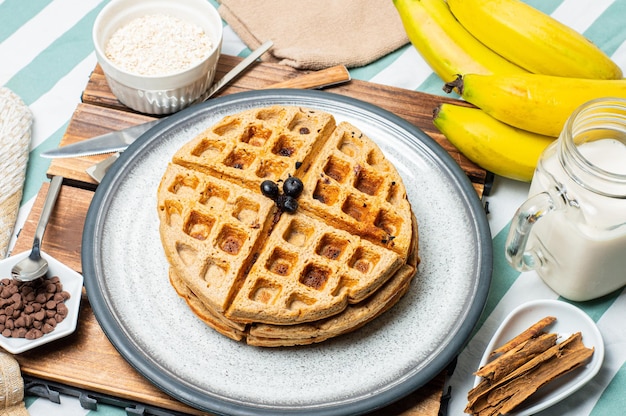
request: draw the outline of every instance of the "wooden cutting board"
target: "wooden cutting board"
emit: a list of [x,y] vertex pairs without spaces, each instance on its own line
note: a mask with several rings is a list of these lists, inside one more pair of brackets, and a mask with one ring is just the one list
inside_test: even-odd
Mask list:
[[[130,366],[119,354],[100,328],[91,308],[87,296],[83,293],[78,328],[74,334],[37,349],[16,356],[23,374],[174,411],[198,415],[206,414],[188,406],[160,391]],[[66,177],[43,241],[43,250],[76,270],[82,272],[80,257],[82,232],[87,211],[97,185],[85,172],[86,168],[108,156],[107,155],[53,160],[48,171],[48,176],[61,175]],[[466,172],[479,196],[483,194],[487,173],[469,161],[439,134],[431,123],[432,111],[439,103],[455,100],[421,93],[354,80],[347,84],[330,88],[329,92],[346,95],[376,104],[402,117],[422,129],[445,148]],[[100,68],[96,67],[89,79],[82,98],[61,141],[61,146],[153,119],[151,117],[133,112],[118,102],[110,91]],[[397,403],[372,414],[435,415],[439,412],[445,375],[445,371],[423,387]],[[261,88],[301,74],[298,70],[276,64],[258,63],[220,95]],[[46,182],[41,189],[13,251],[17,253],[29,250],[48,186]],[[217,80],[240,61],[238,57],[222,56],[218,66]]]

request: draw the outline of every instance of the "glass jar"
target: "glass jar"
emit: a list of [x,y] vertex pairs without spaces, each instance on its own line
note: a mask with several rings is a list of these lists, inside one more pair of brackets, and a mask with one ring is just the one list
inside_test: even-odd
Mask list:
[[547,148],[540,158],[531,183],[528,199],[520,206],[512,221],[505,247],[508,262],[519,271],[534,270],[559,295],[574,301],[590,300],[607,294],[626,285],[626,100],[617,98],[601,98],[585,103],[571,115],[558,139]]

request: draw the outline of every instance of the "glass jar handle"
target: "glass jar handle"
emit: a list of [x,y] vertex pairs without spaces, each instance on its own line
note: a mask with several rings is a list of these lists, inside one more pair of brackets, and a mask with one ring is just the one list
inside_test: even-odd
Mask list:
[[558,208],[551,195],[547,192],[542,192],[531,197],[522,204],[518,209],[512,221],[505,245],[505,255],[508,262],[518,271],[526,271],[533,270],[541,266],[541,260],[536,252],[527,248],[528,240],[533,227],[537,221],[550,212]]

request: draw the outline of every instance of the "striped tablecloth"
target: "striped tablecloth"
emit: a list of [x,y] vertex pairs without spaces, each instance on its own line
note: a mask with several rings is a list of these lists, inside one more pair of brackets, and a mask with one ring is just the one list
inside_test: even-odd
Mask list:
[[[0,0],[0,85],[9,88],[22,98],[32,111],[34,119],[30,159],[16,231],[24,221],[45,176],[49,161],[38,156],[41,152],[58,146],[90,74],[96,63],[91,38],[91,29],[96,15],[108,1],[102,0]],[[497,178],[494,187],[485,201],[489,203],[489,221],[492,233],[495,262],[491,292],[477,331],[459,357],[456,369],[450,381],[452,392],[448,415],[462,415],[466,394],[472,383],[471,373],[475,370],[488,340],[505,316],[518,305],[533,299],[559,298],[532,272],[521,274],[512,270],[504,260],[503,245],[513,213],[526,196],[528,185]],[[544,412],[551,415],[616,415],[626,413],[626,327],[623,320],[626,315],[626,295],[621,294],[578,305],[597,323],[604,338],[606,349],[604,364],[599,374],[577,394]],[[530,4],[583,33],[616,61],[626,73],[626,0],[526,0]],[[409,44],[399,50],[365,67],[351,70],[353,78],[440,95],[442,83]],[[77,398],[63,396],[60,405],[51,403],[47,400],[27,396],[26,403],[31,416],[126,415],[123,409],[101,404],[96,412],[82,409]],[[229,27],[225,27],[223,53],[244,56],[250,52]]]

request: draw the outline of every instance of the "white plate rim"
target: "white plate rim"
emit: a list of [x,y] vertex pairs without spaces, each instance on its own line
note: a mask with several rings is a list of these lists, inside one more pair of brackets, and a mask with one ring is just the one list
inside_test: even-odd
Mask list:
[[[395,401],[422,386],[449,365],[467,342],[485,304],[491,279],[492,263],[491,237],[484,210],[469,179],[444,149],[423,132],[404,120],[381,108],[349,97],[319,91],[297,90],[266,90],[240,93],[212,100],[200,106],[190,108],[170,117],[146,133],[123,153],[97,189],[86,219],[82,247],[83,270],[87,292],[95,314],[106,335],[126,360],[155,385],[183,402],[202,410],[232,414],[306,414],[333,415],[362,413]],[[424,152],[424,157],[434,159],[445,171],[466,207],[477,244],[469,250],[476,259],[476,275],[471,274],[472,287],[461,312],[462,318],[455,324],[454,333],[446,334],[446,343],[437,347],[418,371],[402,375],[388,385],[354,398],[328,403],[297,406],[280,406],[264,403],[249,403],[233,398],[216,397],[212,392],[198,391],[185,380],[175,380],[141,351],[115,315],[106,296],[106,280],[101,274],[100,244],[98,240],[102,236],[103,222],[110,199],[115,193],[138,157],[154,150],[155,141],[173,128],[189,123],[210,112],[252,106],[263,106],[272,104],[297,105],[311,108],[334,109],[339,112],[362,118],[369,123],[382,123],[394,133],[401,132]]]

